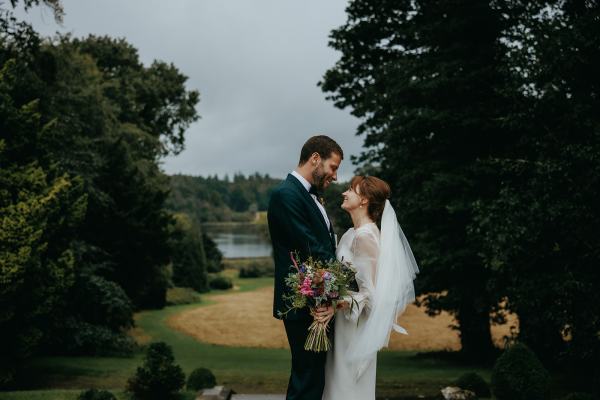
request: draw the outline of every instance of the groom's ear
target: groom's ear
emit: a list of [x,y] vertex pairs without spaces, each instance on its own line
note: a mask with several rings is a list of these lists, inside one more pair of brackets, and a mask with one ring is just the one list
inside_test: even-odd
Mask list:
[[321,157],[319,153],[318,152],[314,152],[311,156],[309,160],[310,160],[312,166],[316,166],[321,160]]

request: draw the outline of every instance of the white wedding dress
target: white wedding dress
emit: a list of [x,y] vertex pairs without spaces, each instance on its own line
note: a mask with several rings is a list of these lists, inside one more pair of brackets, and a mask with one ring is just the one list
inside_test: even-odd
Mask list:
[[[356,271],[356,276],[359,292],[351,292],[354,303],[353,307],[336,313],[334,334],[333,347],[328,353],[325,369],[325,386],[322,400],[375,400],[376,367],[376,352],[366,360],[362,361],[360,366],[349,358],[354,350],[352,346],[355,341],[357,332],[369,317],[370,305],[374,291],[377,264],[380,246],[380,231],[375,223],[369,223],[361,226],[357,229],[351,228],[342,236],[336,251],[337,259],[351,262]],[[356,380],[358,367],[362,373]]]

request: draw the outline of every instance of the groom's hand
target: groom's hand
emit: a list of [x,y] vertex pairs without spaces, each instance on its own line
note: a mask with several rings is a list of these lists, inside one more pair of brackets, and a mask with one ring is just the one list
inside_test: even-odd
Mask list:
[[316,309],[315,315],[315,319],[320,322],[323,323],[328,323],[334,315],[335,311],[333,307],[334,306],[329,306],[325,307],[320,307]]

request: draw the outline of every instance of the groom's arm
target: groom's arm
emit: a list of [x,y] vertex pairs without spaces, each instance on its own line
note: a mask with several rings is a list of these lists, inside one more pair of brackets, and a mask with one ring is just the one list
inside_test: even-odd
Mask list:
[[296,250],[302,255],[306,257],[311,255],[315,258],[323,260],[328,260],[335,257],[316,237],[309,223],[305,205],[302,199],[293,191],[284,189],[272,193],[269,211],[278,222],[284,231],[287,244],[291,247],[290,250]]

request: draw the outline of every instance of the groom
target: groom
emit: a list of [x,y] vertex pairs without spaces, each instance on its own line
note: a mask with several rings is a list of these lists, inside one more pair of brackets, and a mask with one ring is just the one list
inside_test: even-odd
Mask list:
[[[291,271],[290,252],[296,252],[302,262],[310,256],[316,259],[326,261],[335,258],[335,238],[332,226],[324,208],[319,200],[319,195],[328,187],[331,182],[337,180],[337,171],[343,158],[343,150],[332,138],[322,135],[310,138],[302,147],[299,164],[272,193],[268,209],[268,224],[273,247],[275,270],[273,315],[279,319],[278,311],[285,312],[286,308],[282,296],[287,290],[284,279]],[[304,350],[304,345],[312,319],[308,308],[288,313],[283,321],[292,355],[292,367],[286,396],[286,400],[320,400],[323,393],[326,352],[314,352]],[[324,307],[317,310],[317,317],[330,317],[334,312],[333,307]]]

